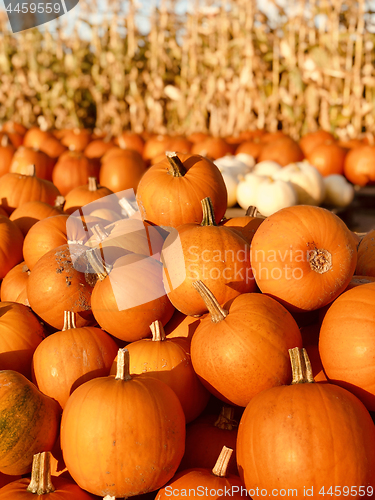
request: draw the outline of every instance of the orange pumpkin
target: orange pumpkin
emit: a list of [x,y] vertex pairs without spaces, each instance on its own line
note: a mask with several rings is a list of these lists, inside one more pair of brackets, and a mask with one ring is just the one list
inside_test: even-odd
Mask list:
[[60,477],[55,477],[52,482],[51,477],[50,452],[43,452],[34,455],[33,459],[32,468],[31,480],[27,478],[16,480],[0,490],[0,500],[21,500],[30,498],[30,494],[34,494],[36,500],[94,500],[93,496],[83,490],[71,480]]
[[132,253],[118,258],[113,265],[103,264],[96,254],[94,250],[87,252],[89,261],[95,273],[97,281],[92,294],[91,303],[93,314],[99,325],[110,334],[129,343],[150,336],[149,326],[153,321],[160,320],[163,325],[167,323],[173,314],[174,309],[164,290],[162,282],[162,264],[155,259]]
[[321,327],[319,341],[319,350],[325,373],[330,381],[349,390],[359,398],[371,412],[375,410],[375,369],[372,362],[375,351],[374,333],[375,321],[375,282],[358,286],[344,293],[337,298],[325,314]]
[[18,226],[24,237],[34,224],[43,219],[53,216],[62,214],[61,208],[54,206],[38,200],[35,200],[24,203],[13,211],[9,218],[12,221]]
[[146,170],[146,165],[141,155],[136,151],[129,149],[114,148],[103,157],[100,172],[99,180],[101,185],[110,189],[114,192],[118,192],[129,189],[133,189],[136,192],[139,182]]
[[11,143],[8,136],[5,133],[0,140],[0,176],[4,175],[4,174],[8,173],[11,165],[13,156],[16,151],[14,147]]
[[242,294],[221,307],[214,296],[202,282],[197,281],[194,286],[209,310],[210,316],[202,320],[194,334],[191,344],[191,357],[194,369],[204,385],[217,397],[226,403],[244,406],[261,391],[274,386],[289,383],[291,379],[291,370],[287,350],[293,346],[302,347],[302,338],[298,327],[290,313],[276,301],[265,295],[252,293]]
[[251,264],[257,284],[262,292],[271,296],[293,311],[309,311],[320,308],[334,300],[348,285],[354,273],[357,259],[356,245],[351,233],[342,220],[328,210],[318,207],[299,205],[278,211],[266,219],[257,230],[251,243]]
[[263,146],[263,144],[258,137],[253,140],[245,141],[240,144],[237,148],[235,152],[236,155],[242,153],[250,155],[257,161],[259,157]]
[[42,326],[34,314],[26,306],[12,302],[0,301],[0,364],[1,370],[15,370],[31,380],[31,363],[34,351],[46,336]]
[[94,378],[108,375],[118,349],[116,344],[107,333],[98,328],[92,327],[77,328],[75,324],[75,313],[65,310],[63,329],[46,338],[35,350],[32,363],[33,377],[39,389],[45,394],[55,399],[63,409],[69,397],[75,389],[85,382]]
[[19,174],[27,175],[28,171],[29,165],[35,165],[35,173],[39,178],[51,181],[52,179],[52,171],[54,163],[48,155],[35,148],[27,148],[23,146],[18,148],[13,157],[9,172]]
[[38,178],[35,174],[35,168],[32,164],[29,168],[27,175],[11,173],[6,174],[0,177],[0,206],[9,214],[19,206],[27,202],[38,200],[49,204],[53,206],[57,197],[61,194],[58,189],[52,182]]
[[293,380],[292,385],[271,388],[258,394],[246,408],[239,425],[237,444],[237,459],[240,476],[249,490],[273,492],[272,496],[281,500],[285,491],[294,491],[294,496],[301,497],[308,496],[314,499],[320,498],[323,491],[340,491],[342,495],[350,494],[352,498],[371,497],[375,482],[374,472],[375,464],[375,426],[367,410],[354,395],[337,385],[314,383],[307,355],[296,348],[291,353],[293,372]]
[[59,158],[52,172],[52,180],[55,185],[63,196],[65,196],[74,188],[84,185],[87,181],[88,177],[99,177],[99,166],[95,165],[93,161],[86,157],[81,152],[69,151],[65,151]]
[[316,131],[307,133],[308,134],[303,135],[299,142],[299,145],[303,152],[306,158],[311,152],[313,152],[316,147],[323,143],[335,142],[335,138],[334,138],[333,134],[325,130],[321,129]]
[[177,499],[181,499],[187,496],[191,497],[196,496],[213,500],[218,500],[224,498],[233,498],[237,500],[242,499],[242,492],[245,488],[239,477],[228,473],[227,471],[233,450],[224,446],[211,472],[212,463],[210,468],[195,468],[180,472],[163,488],[158,493],[155,500],[167,500],[172,491],[173,495]]
[[93,284],[89,277],[75,268],[71,252],[77,251],[77,259],[83,251],[82,245],[70,245],[66,244],[51,250],[40,258],[32,268],[27,285],[27,294],[30,305],[34,312],[44,321],[55,328],[61,330],[64,323],[63,319],[64,311],[68,310],[77,313],[76,323],[78,327],[83,327],[94,323],[90,303]]
[[362,146],[351,149],[346,156],[344,166],[344,174],[349,181],[357,185],[362,186],[375,183],[375,146],[371,145],[364,145]]
[[358,252],[356,274],[364,276],[370,276],[375,277],[375,229],[366,234],[361,241],[358,247]]
[[[64,212],[71,214],[83,206],[93,203],[90,206],[90,212],[98,208],[108,208],[121,210],[118,206],[116,197],[113,197],[102,200],[104,198],[114,194],[111,190],[106,187],[99,185],[95,177],[88,177],[88,184],[74,188],[65,197]],[[101,200],[96,204],[92,202],[99,200]],[[116,198],[116,200],[112,199]]]
[[145,142],[141,135],[133,132],[128,131],[124,131],[121,135],[114,139],[114,143],[124,149],[129,149],[137,151],[141,155],[143,154],[144,146]]
[[124,350],[120,350],[118,356],[118,370],[116,376],[101,377],[90,380],[76,389],[69,399],[63,413],[61,428],[61,442],[64,460],[74,480],[84,489],[101,497],[108,495],[119,498],[137,495],[160,488],[173,476],[181,460],[184,451],[185,435],[185,417],[179,401],[173,390],[161,381],[151,377],[129,374],[129,357]]
[[213,137],[210,136],[203,140],[204,141],[194,143],[190,150],[193,155],[199,155],[214,160],[222,157],[226,155],[230,155],[234,154],[235,148],[232,144],[228,144],[223,138]]
[[[149,168],[140,181],[137,192],[137,201],[142,218],[155,224],[176,227],[182,224],[189,223],[201,224],[203,214],[202,207],[200,202],[203,198],[210,197],[213,207],[216,221],[220,221],[224,215],[227,207],[227,192],[222,175],[214,163],[198,155],[178,155],[169,152],[165,160]],[[161,190],[164,196],[159,196]]]
[[61,145],[68,147],[70,151],[83,152],[89,143],[91,139],[91,133],[85,129],[76,128],[71,130],[66,131],[61,139]]
[[207,308],[197,293],[193,293],[192,284],[196,279],[201,279],[213,293],[221,305],[242,293],[255,291],[255,285],[249,260],[249,247],[243,238],[228,228],[216,225],[210,199],[203,199],[202,203],[203,207],[203,221],[201,225],[193,224],[182,225],[178,229],[178,239],[173,231],[165,241],[162,252],[164,286],[173,305],[184,314],[194,316],[207,312]]
[[0,472],[12,475],[25,474],[31,471],[33,455],[43,450],[51,450],[57,438],[59,429],[61,409],[56,401],[43,394],[26,378],[18,372],[11,370],[1,370],[0,375],[0,419],[2,423],[0,431]]
[[[130,374],[144,374],[158,379],[167,384],[175,393],[178,397],[185,414],[186,423],[191,422],[201,414],[207,404],[210,394],[202,385],[193,369],[189,355],[181,345],[173,339],[167,338],[162,325],[161,321],[156,321],[151,324],[150,328],[152,332],[152,339],[145,339],[130,343],[127,347],[130,358]],[[110,374],[115,375],[117,370],[117,357],[111,368]]]
[[13,267],[6,275],[3,280],[1,284],[1,288],[0,293],[2,302],[17,302],[22,303],[25,305],[29,305],[27,300],[27,304],[24,302],[20,302],[21,298],[26,290],[27,281],[30,271],[24,261]]
[[22,261],[23,236],[21,231],[14,222],[10,221],[7,216],[0,215],[0,279],[4,278],[9,271],[16,265]]
[[253,238],[256,231],[266,217],[260,214],[256,207],[250,206],[246,212],[245,216],[239,217],[234,217],[229,219],[225,219],[221,224],[226,227],[238,233],[246,242],[250,244]]
[[306,157],[310,164],[316,167],[323,177],[334,174],[344,174],[344,164],[347,151],[335,142],[327,141],[328,142],[323,142],[315,147]]
[[[303,161],[304,155],[301,149],[296,141],[289,137],[285,137],[281,136],[281,137],[274,140],[267,141],[263,146],[258,158],[258,162],[269,160],[274,161],[278,163],[283,166],[285,166],[291,163],[296,162]],[[261,139],[264,141],[264,138]]]

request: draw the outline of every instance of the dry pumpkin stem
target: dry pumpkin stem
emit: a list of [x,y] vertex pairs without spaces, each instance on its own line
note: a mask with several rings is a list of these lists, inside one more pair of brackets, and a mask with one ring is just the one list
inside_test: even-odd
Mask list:
[[87,260],[89,264],[94,271],[98,278],[102,281],[107,277],[112,268],[111,264],[106,264],[101,257],[98,256],[97,249],[90,249],[85,252]]
[[223,406],[219,415],[217,419],[214,424],[214,426],[222,430],[228,430],[230,431],[238,427],[238,423],[234,418],[234,408],[229,406]]
[[3,135],[1,139],[0,145],[2,146],[0,147],[5,147],[9,145],[9,139],[7,135]]
[[305,349],[296,347],[288,350],[291,362],[292,367],[292,371],[293,377],[292,384],[307,383],[314,383],[314,379],[311,364],[307,353]]
[[309,260],[310,268],[314,271],[320,274],[324,274],[324,273],[329,271],[332,267],[332,257],[330,252],[325,249],[313,249],[309,254]]
[[120,148],[123,149],[127,149],[125,140],[124,139],[121,135],[118,138],[118,143]]
[[186,174],[186,170],[182,162],[175,152],[166,151],[165,153],[170,165],[169,173],[175,177],[181,177],[185,175]]
[[166,338],[165,332],[161,320],[157,320],[151,324],[150,327],[152,334],[152,341],[164,341]]
[[98,187],[98,183],[96,177],[88,177],[88,189],[90,192],[97,191]]
[[33,460],[32,467],[31,480],[29,486],[27,487],[27,491],[34,494],[43,495],[51,493],[55,490],[51,480],[50,460],[51,452],[43,452],[34,455]]
[[213,294],[200,279],[192,283],[193,287],[196,289],[203,299],[210,314],[212,322],[217,323],[225,319],[228,314],[228,311],[222,308]]
[[26,169],[25,168],[26,173],[25,175],[34,177],[35,175],[36,177],[36,172],[35,165],[28,165]]
[[203,213],[203,218],[201,224],[201,226],[217,226],[217,224],[215,220],[214,209],[213,210],[212,200],[208,197],[201,200],[202,209]]
[[70,329],[76,328],[75,320],[76,316],[76,313],[71,311],[64,311],[64,324],[62,330],[63,331]]
[[129,352],[128,350],[124,348],[120,348],[118,351],[117,360],[117,368],[116,375],[115,379],[124,381],[131,380],[130,371],[130,365]]
[[245,216],[261,218],[266,219],[266,217],[260,213],[256,206],[249,206],[246,212]]
[[223,446],[222,450],[216,463],[212,471],[213,474],[220,477],[226,477],[228,465],[233,452],[233,449]]
[[30,275],[30,271],[31,272],[26,264],[25,263],[22,267],[22,273],[28,273],[26,274]]

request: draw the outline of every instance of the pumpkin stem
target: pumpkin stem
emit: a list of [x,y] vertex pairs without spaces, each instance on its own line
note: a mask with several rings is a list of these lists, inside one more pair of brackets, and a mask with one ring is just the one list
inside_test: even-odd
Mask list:
[[238,427],[238,423],[234,418],[234,408],[229,406],[223,406],[217,420],[215,421],[214,426],[220,429],[224,430],[228,430],[230,431]]
[[119,200],[119,204],[125,213],[122,215],[127,215],[128,219],[129,218],[137,212],[128,200],[124,197]]
[[96,249],[91,249],[86,251],[86,257],[90,265],[99,279],[102,281],[107,277],[112,267],[111,265],[105,263],[102,258],[97,255]]
[[26,173],[25,175],[34,177],[36,174],[36,172],[35,165],[31,164],[33,165],[28,165],[26,169],[25,168]]
[[124,348],[120,348],[118,351],[117,360],[117,370],[115,379],[118,380],[126,381],[131,380],[130,371],[130,367],[129,352],[128,350]]
[[31,493],[41,495],[45,495],[51,493],[55,490],[51,480],[50,460],[51,452],[43,452],[34,455],[33,460],[32,467],[31,480],[29,485],[26,490]]
[[246,212],[245,216],[261,218],[265,219],[266,217],[260,213],[256,206],[249,206]]
[[223,447],[216,463],[212,471],[213,474],[220,477],[226,477],[227,469],[231,456],[233,452],[233,449],[223,446]]
[[88,189],[90,192],[97,191],[98,189],[98,183],[96,177],[88,177]]
[[100,224],[95,224],[91,229],[92,232],[98,242],[101,242],[105,240],[109,235],[104,228],[101,227]]
[[212,200],[208,197],[201,200],[202,209],[203,213],[203,218],[201,224],[201,226],[217,226],[215,219],[214,211],[212,203]]
[[62,330],[63,331],[70,329],[76,328],[75,319],[76,315],[75,312],[69,311],[65,310],[67,311],[64,311],[64,324]]
[[165,332],[161,320],[157,320],[151,324],[150,327],[152,334],[152,341],[164,341],[166,338]]
[[332,267],[332,258],[331,254],[328,250],[324,249],[315,249],[309,252],[309,260],[310,268],[314,271],[320,274],[323,274],[329,271]]
[[307,383],[314,383],[314,379],[311,364],[307,353],[305,349],[296,347],[288,350],[292,366],[292,371],[293,377],[292,384]]
[[30,275],[30,271],[27,265],[25,263],[22,267],[22,273],[28,273],[26,274]]
[[166,151],[165,153],[171,168],[169,169],[169,173],[175,177],[181,177],[185,175],[186,174],[186,170],[182,162],[175,152]]
[[212,322],[217,323],[225,319],[229,312],[222,308],[213,294],[201,280],[197,280],[192,283],[193,287],[198,291],[204,301],[209,312],[210,313]]
[[64,196],[60,195],[56,197],[54,207],[57,208],[63,209],[65,202],[66,201]]

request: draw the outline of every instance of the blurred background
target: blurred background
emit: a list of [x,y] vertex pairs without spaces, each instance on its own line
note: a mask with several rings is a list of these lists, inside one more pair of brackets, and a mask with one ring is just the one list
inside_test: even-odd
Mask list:
[[214,1],[206,0],[156,1],[81,0],[78,6],[55,21],[16,34],[12,32],[2,3],[0,13],[0,123],[10,119],[31,127],[43,115],[48,126],[57,128],[86,127],[117,135],[124,129],[188,135],[195,131],[207,131],[211,134],[225,137],[252,128],[280,129],[296,139],[308,131],[325,128],[344,141],[365,132],[374,132],[375,107],[375,2],[360,0],[307,0],[281,1],[232,0]]

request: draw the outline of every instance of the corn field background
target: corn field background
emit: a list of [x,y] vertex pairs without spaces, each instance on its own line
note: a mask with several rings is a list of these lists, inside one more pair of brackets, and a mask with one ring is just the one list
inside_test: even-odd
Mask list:
[[159,133],[187,134],[196,131],[209,131],[212,135],[231,136],[248,129],[264,127],[271,131],[281,128],[296,139],[302,134],[320,127],[334,132],[342,139],[355,137],[364,132],[375,133],[375,32],[372,13],[364,0],[294,0],[292,13],[286,13],[279,7],[279,16],[271,21],[266,15],[258,10],[254,0],[225,0],[218,2],[192,0],[194,13],[176,14],[174,1],[165,1],[153,9],[150,20],[150,30],[146,35],[139,32],[135,20],[138,7],[133,0],[126,2],[126,14],[120,0],[108,0],[112,16],[105,17],[97,23],[88,21],[99,7],[94,0],[80,0],[81,19],[90,29],[90,39],[81,39],[77,25],[69,34],[66,30],[67,16],[62,16],[55,31],[42,33],[36,28],[13,35],[7,28],[5,12],[0,11],[0,123],[12,118],[30,127],[43,117],[50,127],[60,128],[82,126],[114,134],[126,129]]

